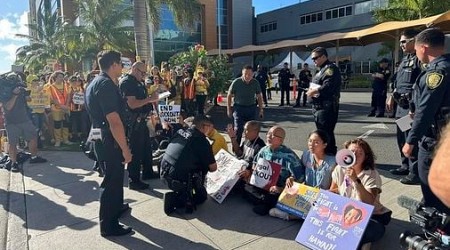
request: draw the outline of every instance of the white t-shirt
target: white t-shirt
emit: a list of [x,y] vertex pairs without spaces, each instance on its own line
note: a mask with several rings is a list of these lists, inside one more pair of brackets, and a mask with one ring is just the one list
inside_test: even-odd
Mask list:
[[[358,174],[358,178],[360,179],[362,184],[367,191],[376,187],[379,191],[375,199],[374,205],[374,209],[373,214],[383,214],[390,211],[380,203],[380,194],[382,190],[381,187],[382,185],[381,178],[377,170],[372,170],[364,170]],[[355,186],[356,184],[350,178],[345,176],[345,169],[341,166],[337,165],[334,170],[332,174],[332,179],[338,186],[338,190],[340,195],[356,200],[361,201]]]

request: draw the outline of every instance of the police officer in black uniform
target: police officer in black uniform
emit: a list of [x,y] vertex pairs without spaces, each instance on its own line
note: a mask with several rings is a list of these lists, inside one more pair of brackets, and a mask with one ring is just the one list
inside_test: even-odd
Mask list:
[[279,74],[278,75],[278,81],[280,86],[281,92],[281,102],[279,106],[284,106],[284,98],[286,95],[286,105],[290,106],[290,78],[293,77],[289,68],[289,65],[286,61],[284,64],[284,68],[280,70]]
[[318,70],[311,83],[321,87],[317,87],[311,86],[307,92],[308,97],[312,98],[313,107],[312,110],[316,126],[317,129],[321,129],[327,132],[330,139],[326,148],[326,153],[332,155],[336,154],[337,150],[334,131],[338,118],[341,81],[341,76],[339,68],[333,63],[328,60],[328,55],[326,49],[322,47],[317,47],[312,52],[311,56]]
[[298,92],[296,100],[296,105],[295,103],[294,107],[300,107],[300,103],[302,97],[303,99],[303,106],[306,106],[307,98],[307,97],[306,93],[309,88],[310,82],[312,78],[312,76],[308,63],[304,63],[302,69],[299,73],[299,82],[298,89],[297,87]]
[[206,137],[206,136],[212,128],[212,122],[204,115],[199,115],[194,118],[191,127],[184,129],[179,129],[171,140],[166,150],[161,163],[161,177],[165,179],[169,187],[173,192],[169,192],[164,195],[164,210],[167,215],[171,214],[176,208],[185,207],[187,213],[192,213],[196,205],[202,203],[206,200],[207,196],[206,190],[203,184],[206,175],[208,171],[216,171],[217,167],[211,146]]
[[267,97],[267,85],[269,78],[268,74],[267,73],[261,65],[257,65],[257,70],[254,75],[254,78],[259,82],[262,94],[264,104],[266,108],[268,106]]
[[434,207],[440,211],[450,214],[450,209],[441,202],[432,192],[428,183],[428,176],[433,156],[433,152],[441,133],[447,122],[450,114],[450,54],[445,54],[445,36],[443,32],[435,28],[429,28],[419,33],[415,39],[415,47],[417,56],[422,63],[427,64],[425,71],[421,73],[414,87],[414,102],[415,106],[414,119],[412,126],[402,150],[406,157],[411,157],[415,146],[418,145],[418,166],[420,181],[423,197],[424,206]]
[[91,133],[96,129],[101,131],[101,134],[96,132],[95,143],[95,151],[97,159],[104,170],[105,176],[100,186],[100,215],[99,213],[101,236],[116,236],[128,234],[133,230],[129,227],[119,224],[118,218],[129,208],[128,204],[123,204],[123,187],[124,165],[130,162],[132,157],[125,134],[125,114],[126,105],[121,95],[118,86],[118,79],[122,71],[121,54],[115,51],[102,51],[97,56],[101,73],[93,79],[86,90],[86,107],[91,119],[92,124]]
[[[419,32],[413,29],[409,29],[402,32],[400,39],[400,46],[405,54],[399,66],[396,76],[393,93],[388,99],[386,107],[388,111],[393,110],[394,100],[397,104],[397,108],[395,116],[398,119],[409,114],[413,89],[413,85],[415,82],[421,71],[421,64],[416,55],[414,48],[414,38]],[[404,155],[402,151],[403,146],[410,130],[402,132],[397,125],[397,143],[399,148],[401,159],[401,165],[399,168],[390,170],[390,172],[396,175],[408,175],[401,179],[400,178],[401,183],[410,185],[419,184],[419,180],[417,170],[417,146],[413,147],[416,149],[412,152],[413,157],[409,158]]]
[[[386,58],[380,60],[378,70],[372,74],[373,79],[372,84],[372,89],[371,110],[368,116],[371,117],[375,116],[378,117],[384,117],[385,109],[386,105],[387,91],[387,86],[388,80],[391,74],[391,73],[388,67],[390,61]],[[378,114],[375,113],[378,109]]]
[[146,189],[150,186],[140,180],[141,170],[141,164],[142,166],[142,179],[149,179],[155,176],[152,167],[152,150],[149,132],[147,125],[147,118],[152,110],[152,102],[157,102],[157,93],[151,97],[148,96],[147,90],[143,82],[142,82],[146,75],[146,65],[142,62],[135,62],[132,66],[129,74],[128,74],[120,80],[120,89],[127,103],[129,112],[129,125],[127,134],[133,156],[132,160],[128,165],[127,169],[129,174],[129,188],[133,190],[141,190]]

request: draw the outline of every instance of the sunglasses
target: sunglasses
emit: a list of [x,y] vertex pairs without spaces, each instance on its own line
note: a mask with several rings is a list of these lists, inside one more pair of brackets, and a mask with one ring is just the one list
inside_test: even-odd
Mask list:
[[146,76],[147,74],[147,72],[143,71],[142,71],[138,68],[136,66],[136,69],[140,72],[142,76]]
[[400,44],[406,44],[414,40],[414,38],[409,38],[411,39],[401,40],[400,39]]
[[318,56],[310,58],[314,61],[323,56],[324,55],[320,55]]

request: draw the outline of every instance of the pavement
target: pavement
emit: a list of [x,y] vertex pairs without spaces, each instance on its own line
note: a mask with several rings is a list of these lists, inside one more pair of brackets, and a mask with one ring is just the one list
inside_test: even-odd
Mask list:
[[[251,205],[238,196],[229,195],[221,205],[210,198],[192,214],[188,215],[182,213],[169,217],[164,214],[162,196],[168,189],[158,178],[148,181],[151,188],[142,192],[125,189],[125,201],[130,203],[132,211],[120,220],[134,229],[134,234],[128,236],[104,238],[100,236],[98,219],[99,203],[99,185],[101,178],[92,170],[92,162],[80,152],[67,152],[45,151],[40,154],[50,161],[41,165],[25,163],[23,173],[13,173],[0,169],[0,249],[16,250],[29,249],[216,249],[307,249],[294,240],[301,226],[299,221],[285,221],[268,216],[262,217],[253,213]],[[352,137],[363,136],[370,143],[378,157],[377,165],[383,181],[381,202],[393,211],[393,218],[387,229],[385,236],[378,242],[372,245],[372,249],[401,250],[398,238],[400,233],[406,230],[419,231],[409,222],[407,210],[397,205],[397,197],[402,194],[417,199],[421,199],[420,186],[405,186],[398,181],[399,177],[391,175],[388,170],[398,166],[399,158],[395,137],[395,124],[391,118],[366,118],[370,103],[370,92],[347,91],[342,93],[339,123],[336,128],[336,136],[339,144]],[[273,99],[266,110],[261,135],[262,139],[270,126],[278,124],[285,128],[287,132],[286,144],[300,154],[306,147],[307,134],[315,128],[309,108],[278,107],[279,95],[272,91]],[[218,130],[223,132],[229,120],[223,107],[212,107],[209,113],[213,116]]]

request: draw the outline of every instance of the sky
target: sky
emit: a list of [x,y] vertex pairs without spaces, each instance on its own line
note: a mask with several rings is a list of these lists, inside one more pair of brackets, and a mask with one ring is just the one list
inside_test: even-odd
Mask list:
[[[0,8],[0,74],[8,72],[11,70],[11,66],[15,60],[15,53],[18,47],[28,44],[28,39],[20,38],[14,35],[17,34],[28,34],[28,30],[26,26],[28,18],[28,11],[29,9],[28,4],[29,0],[0,0],[2,4],[2,8]],[[255,8],[255,13],[258,14],[266,12],[275,9],[292,5],[298,3],[300,0],[253,0],[253,5]]]

